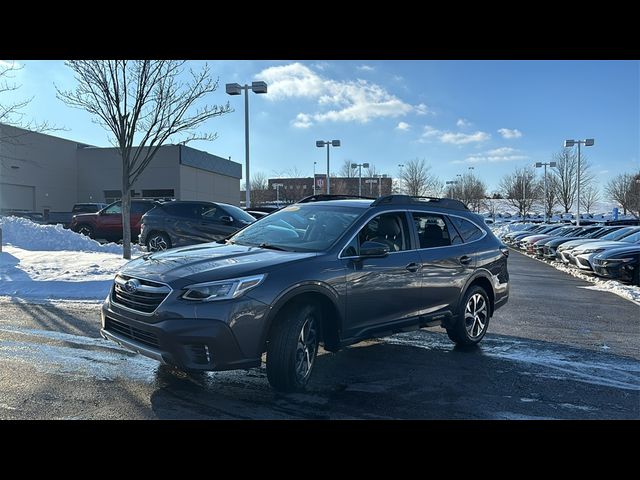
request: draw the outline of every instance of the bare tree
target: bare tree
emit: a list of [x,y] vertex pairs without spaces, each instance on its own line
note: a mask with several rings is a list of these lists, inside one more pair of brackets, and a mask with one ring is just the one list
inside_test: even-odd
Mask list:
[[544,181],[544,177],[542,178],[541,183],[541,202],[546,214],[546,218],[550,219],[553,215],[553,209],[557,206],[558,202],[557,192],[558,190],[555,185],[555,177],[551,175],[547,175],[547,184],[546,195],[545,197]]
[[625,215],[629,212],[636,218],[640,218],[640,171],[634,174],[628,173],[620,174],[609,181],[605,188],[605,190],[609,198],[621,206]]
[[520,216],[523,217],[530,211],[533,204],[542,198],[542,187],[540,183],[536,178],[535,173],[532,168],[518,168],[513,173],[505,175],[500,182],[500,187],[509,204],[517,208]]
[[[578,160],[577,153],[572,149],[568,148],[564,148],[559,152],[553,155],[553,161],[557,162],[557,167],[551,170],[551,181],[548,183],[553,186],[555,195],[559,204],[564,208],[565,213],[568,213],[574,204],[577,194],[578,164]],[[586,158],[582,155],[580,165],[580,181],[581,191],[593,181],[593,176],[589,170],[590,166]]]
[[600,192],[598,187],[595,182],[591,182],[582,189],[581,188],[580,203],[581,207],[585,209],[587,213],[592,213],[592,210],[595,205],[600,199]]
[[401,173],[401,179],[403,186],[404,193],[411,196],[437,196],[440,194],[442,187],[440,180],[431,171],[431,166],[426,164],[425,159],[419,159],[415,158],[405,163]]
[[477,211],[479,210],[483,200],[486,196],[486,185],[476,176],[471,171],[459,177],[458,183],[450,185],[447,191],[449,197],[459,200],[471,207],[472,210]]
[[[251,183],[251,193],[250,191],[252,205],[260,205],[265,203],[271,200],[271,193],[269,190],[268,179],[267,175],[263,172],[256,172],[252,174]],[[246,190],[246,181],[244,186]]]
[[351,165],[352,164],[351,160],[344,160],[343,163],[340,168],[339,172],[339,176],[344,177],[353,178],[358,176],[358,169],[356,168],[352,168]]
[[196,129],[209,119],[230,112],[229,104],[212,106],[203,103],[206,96],[218,88],[218,80],[212,80],[208,64],[199,71],[189,70],[190,78],[187,82],[183,77],[185,61],[167,60],[97,60],[77,61],[66,61],[67,66],[73,70],[77,85],[75,89],[64,91],[57,88],[57,97],[69,106],[85,110],[94,115],[96,122],[106,128],[113,135],[111,142],[118,150],[122,160],[122,210],[123,232],[123,258],[131,259],[131,240],[130,219],[131,189],[164,143],[180,140],[181,145],[194,140],[214,140],[217,134],[196,134]]
[[374,164],[369,164],[370,166],[364,170],[363,175],[364,176],[371,178],[373,178],[379,175],[379,171],[378,170]]

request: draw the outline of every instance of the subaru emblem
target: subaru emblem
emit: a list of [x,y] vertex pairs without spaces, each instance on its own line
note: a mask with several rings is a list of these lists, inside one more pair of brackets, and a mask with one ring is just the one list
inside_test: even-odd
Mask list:
[[135,279],[129,279],[124,285],[124,289],[127,293],[134,294],[138,289],[140,285],[139,281]]

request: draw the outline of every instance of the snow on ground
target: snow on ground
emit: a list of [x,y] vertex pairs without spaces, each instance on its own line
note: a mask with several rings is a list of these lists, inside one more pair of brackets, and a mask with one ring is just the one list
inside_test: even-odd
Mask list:
[[[12,217],[1,217],[0,221],[3,237],[3,250],[0,254],[0,296],[10,296],[10,301],[62,299],[69,300],[103,300],[107,295],[115,274],[128,260],[122,259],[122,246],[112,243],[103,245],[89,238],[63,228],[59,225],[39,225],[27,219]],[[134,258],[144,253],[135,245],[131,254]]]

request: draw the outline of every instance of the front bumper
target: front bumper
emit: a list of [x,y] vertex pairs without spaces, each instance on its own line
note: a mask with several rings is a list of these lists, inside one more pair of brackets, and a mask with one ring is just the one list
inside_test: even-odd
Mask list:
[[256,350],[255,357],[244,353],[233,330],[226,322],[216,319],[194,318],[164,318],[153,323],[134,318],[136,314],[120,313],[119,308],[112,308],[108,300],[103,306],[101,311],[102,323],[101,334],[105,339],[113,341],[128,349],[163,363],[189,370],[224,370],[250,368],[261,365],[261,356]]
[[634,268],[640,268],[636,265],[632,265],[621,263],[611,264],[603,266],[596,263],[592,266],[596,275],[605,278],[619,280],[625,282],[632,282],[633,280]]

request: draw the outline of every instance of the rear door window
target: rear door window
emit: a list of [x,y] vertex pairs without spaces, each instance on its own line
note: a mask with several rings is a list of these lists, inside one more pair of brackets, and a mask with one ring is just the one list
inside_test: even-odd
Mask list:
[[[435,214],[414,212],[412,215],[417,232],[420,246],[421,249],[447,246],[452,245],[452,233],[450,227],[448,227],[444,216]],[[457,243],[462,243],[458,241]]]

